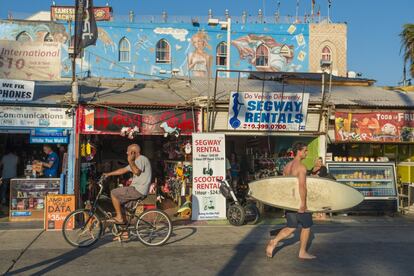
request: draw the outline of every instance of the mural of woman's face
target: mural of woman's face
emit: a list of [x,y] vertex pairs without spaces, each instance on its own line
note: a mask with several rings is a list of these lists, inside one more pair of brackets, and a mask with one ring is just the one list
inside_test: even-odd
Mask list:
[[205,47],[205,40],[199,37],[194,37],[193,40],[193,44],[195,48],[199,50],[203,50]]

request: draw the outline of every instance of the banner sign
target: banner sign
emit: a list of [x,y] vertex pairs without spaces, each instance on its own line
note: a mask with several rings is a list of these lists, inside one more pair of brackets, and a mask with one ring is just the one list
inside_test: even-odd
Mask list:
[[193,145],[193,178],[192,201],[192,220],[204,220],[221,219],[226,218],[226,201],[219,189],[220,185],[219,180],[225,179],[226,173],[225,144],[225,138],[224,134],[215,134],[193,133],[192,137]]
[[74,45],[76,46],[75,53],[75,57],[83,49],[91,45],[95,45],[98,35],[97,27],[94,15],[93,8],[93,0],[76,0],[75,11],[75,38],[76,40]]
[[0,78],[7,79],[34,80],[60,80],[61,53],[61,44],[54,42],[31,42],[29,41],[23,42],[7,40],[0,40]]
[[31,136],[40,137],[61,137],[68,136],[68,131],[67,129],[57,128],[37,128],[33,130],[31,130]]
[[11,101],[9,102],[24,101],[29,101],[33,100],[35,83],[33,81],[11,80],[0,79],[0,102]]
[[42,137],[30,136],[30,144],[68,144],[69,142],[69,140],[67,136],[65,137]]
[[0,127],[36,127],[68,128],[72,128],[72,118],[70,118],[66,112],[67,109],[63,108],[30,107],[8,106],[2,106],[0,110]]
[[[44,226],[45,230],[62,230],[63,223],[68,214],[75,210],[75,195],[47,195],[46,198],[45,215]],[[68,229],[73,228],[73,220],[69,222]]]
[[304,131],[306,123],[307,113],[309,98],[309,93],[304,93],[260,92],[231,92],[229,107],[228,129],[235,130],[275,131]]
[[[51,6],[51,20],[53,21],[57,20],[68,21],[74,21],[75,19],[75,7],[73,6]],[[97,21],[109,21],[111,20],[111,16],[112,8],[110,7],[94,7],[93,9],[96,22]]]
[[335,115],[335,140],[338,142],[362,141],[373,142],[414,142],[414,112],[408,111],[407,112],[403,111],[387,112],[379,111],[380,112],[360,113],[336,112]]
[[141,135],[163,135],[167,132],[160,125],[164,123],[169,126],[167,127],[179,129],[180,135],[189,135],[193,132],[197,132],[197,127],[194,129],[194,122],[197,125],[198,112],[194,112],[185,110],[151,110],[131,109],[125,110],[102,108],[97,108],[91,109],[85,108],[83,111],[82,130],[81,128],[82,133],[97,134],[119,134],[123,127],[138,127]]

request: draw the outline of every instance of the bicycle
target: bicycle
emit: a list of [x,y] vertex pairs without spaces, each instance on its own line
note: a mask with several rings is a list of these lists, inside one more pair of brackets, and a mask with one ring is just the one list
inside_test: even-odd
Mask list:
[[145,198],[129,202],[123,206],[126,214],[126,223],[122,225],[116,224],[112,222],[108,222],[112,217],[112,212],[105,211],[99,204],[101,199],[108,200],[108,197],[102,194],[103,190],[103,183],[106,177],[102,175],[97,183],[100,188],[95,200],[89,208],[78,209],[69,214],[64,220],[62,232],[64,239],[71,245],[75,247],[88,247],[94,244],[104,235],[107,228],[110,228],[112,235],[122,241],[122,237],[125,232],[129,235],[136,236],[140,242],[147,246],[160,246],[166,243],[170,237],[172,232],[172,222],[166,213],[158,209],[151,209],[136,215],[136,210],[139,205]]

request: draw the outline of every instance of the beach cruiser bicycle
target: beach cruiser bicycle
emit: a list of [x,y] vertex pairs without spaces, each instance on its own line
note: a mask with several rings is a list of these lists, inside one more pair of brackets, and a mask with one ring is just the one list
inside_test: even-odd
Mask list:
[[159,246],[165,244],[171,236],[172,230],[172,222],[166,213],[158,209],[150,209],[138,214],[135,211],[144,198],[129,202],[123,206],[125,211],[126,219],[126,223],[121,225],[110,222],[113,213],[102,206],[108,205],[111,201],[108,197],[102,194],[103,190],[103,183],[106,177],[102,175],[98,181],[99,191],[94,202],[88,208],[78,209],[69,214],[64,220],[62,232],[65,240],[74,247],[87,247],[96,243],[105,233],[107,229],[111,232],[114,237],[122,242],[122,236],[127,233],[129,237],[134,236],[146,246]]

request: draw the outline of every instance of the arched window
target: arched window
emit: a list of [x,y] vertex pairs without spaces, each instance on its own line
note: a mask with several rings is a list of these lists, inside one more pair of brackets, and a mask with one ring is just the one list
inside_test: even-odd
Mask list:
[[322,53],[321,60],[326,61],[331,61],[332,57],[331,50],[328,46],[326,46],[322,49]]
[[49,33],[48,32],[44,38],[44,41],[47,42],[53,42],[53,36]]
[[122,62],[129,62],[130,60],[130,42],[125,37],[121,39],[119,43],[119,61]]
[[24,32],[19,33],[16,38],[16,41],[24,42],[28,41],[32,41],[32,39],[28,33],[23,31]]
[[264,45],[262,44],[258,46],[256,50],[256,60],[255,62],[256,66],[268,66],[268,61],[269,53],[268,48]]
[[156,45],[156,63],[170,63],[170,44],[164,39],[162,39],[158,41]]
[[217,47],[216,50],[216,65],[219,66],[223,66],[227,65],[227,44],[224,42],[220,42]]

